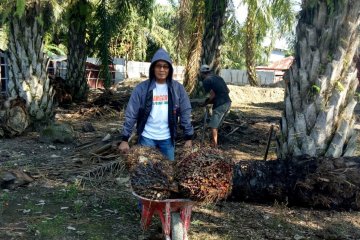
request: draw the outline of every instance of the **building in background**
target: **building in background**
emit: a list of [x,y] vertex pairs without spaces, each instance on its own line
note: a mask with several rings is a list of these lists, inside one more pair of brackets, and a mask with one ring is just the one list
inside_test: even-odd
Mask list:
[[0,90],[1,94],[5,94],[7,89],[8,75],[8,70],[7,59],[6,52],[0,49]]
[[256,70],[261,71],[267,71],[274,72],[274,83],[278,83],[282,81],[285,73],[290,67],[294,60],[294,57],[291,56],[287,57],[279,58],[279,60],[273,62],[266,66],[258,66],[257,65]]

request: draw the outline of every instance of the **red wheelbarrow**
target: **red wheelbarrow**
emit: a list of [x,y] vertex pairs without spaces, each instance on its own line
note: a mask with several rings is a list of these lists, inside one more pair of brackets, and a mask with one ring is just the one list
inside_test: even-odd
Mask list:
[[188,240],[187,233],[190,226],[190,223],[192,208],[195,203],[188,199],[174,199],[156,200],[148,199],[138,195],[133,192],[133,195],[140,199],[142,204],[141,223],[142,230],[146,230],[149,226],[151,222],[152,217],[156,212],[159,216],[162,224],[162,228],[165,235],[165,240]]

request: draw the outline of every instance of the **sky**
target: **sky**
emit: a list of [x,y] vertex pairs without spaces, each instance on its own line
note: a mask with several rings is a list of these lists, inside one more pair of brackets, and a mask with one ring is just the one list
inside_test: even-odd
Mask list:
[[161,5],[169,5],[169,2],[166,0],[156,0],[156,4],[157,3]]

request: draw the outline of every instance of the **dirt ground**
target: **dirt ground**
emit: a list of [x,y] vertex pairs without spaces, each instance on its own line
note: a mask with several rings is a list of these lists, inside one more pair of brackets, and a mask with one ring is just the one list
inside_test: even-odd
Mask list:
[[[131,193],[128,174],[121,164],[121,156],[115,154],[109,155],[105,158],[96,153],[99,148],[114,141],[122,124],[123,114],[108,107],[94,108],[74,105],[67,109],[57,109],[56,122],[71,124],[77,137],[73,143],[65,144],[40,142],[38,133],[29,131],[22,136],[11,139],[0,139],[0,176],[4,178],[4,172],[17,170],[27,173],[34,179],[31,183],[10,189],[2,189],[0,193],[0,239],[82,239],[86,240],[117,239],[163,239],[158,218],[154,218],[149,229],[145,231],[141,230],[137,199]],[[246,202],[223,201],[216,204],[194,207],[192,215],[189,236],[192,240],[282,239],[360,239],[360,212],[346,212],[288,207],[286,203],[275,202],[264,205]],[[232,110],[220,131],[220,148],[230,154],[234,160],[258,160],[264,158],[270,126],[274,125],[276,130],[283,106],[283,88],[262,88],[230,86],[232,102]],[[203,109],[194,109],[194,123],[201,122]],[[272,140],[267,159],[276,159],[275,146]],[[83,132],[84,123],[90,123],[95,127],[95,132]],[[193,145],[198,146],[201,132],[201,125],[195,125],[198,133]],[[113,138],[106,142],[101,140],[108,134]],[[181,140],[176,147],[177,153],[181,152]]]

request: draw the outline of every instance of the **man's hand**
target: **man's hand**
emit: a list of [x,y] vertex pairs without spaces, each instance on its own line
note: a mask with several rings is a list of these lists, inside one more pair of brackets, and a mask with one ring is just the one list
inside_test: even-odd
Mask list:
[[191,148],[192,146],[192,140],[188,140],[186,141],[185,142],[184,147],[187,148]]
[[128,142],[126,141],[122,141],[119,146],[118,148],[122,154],[123,152],[124,154],[128,152],[130,148]]
[[200,107],[204,107],[207,106],[209,102],[209,98],[206,98],[204,102],[199,104]]

